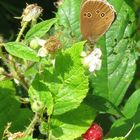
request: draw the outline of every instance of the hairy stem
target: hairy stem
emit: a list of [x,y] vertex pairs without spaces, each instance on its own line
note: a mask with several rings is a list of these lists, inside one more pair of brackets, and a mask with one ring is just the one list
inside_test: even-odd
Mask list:
[[50,116],[48,116],[48,140],[51,140],[50,127]]
[[37,113],[35,113],[35,115],[29,126],[27,128],[25,132],[26,137],[27,136],[31,135],[34,129],[34,127],[39,120],[39,114]]
[[23,25],[17,37],[16,42],[19,42],[23,33],[29,22],[25,22],[24,24],[23,22]]

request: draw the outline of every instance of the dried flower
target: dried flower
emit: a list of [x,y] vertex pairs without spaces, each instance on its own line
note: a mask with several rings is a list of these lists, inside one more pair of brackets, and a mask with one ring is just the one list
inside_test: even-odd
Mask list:
[[44,46],[48,51],[50,53],[54,53],[62,48],[61,41],[60,43],[59,39],[54,36],[51,36],[47,41]]
[[61,42],[54,36],[52,36],[47,40],[43,42],[42,40],[40,43],[40,45],[42,41],[42,45],[40,46],[43,46],[39,49],[38,53],[38,56],[44,57],[48,54],[52,54],[55,53],[62,48]]
[[8,138],[8,140],[13,140],[25,137],[24,133],[22,132],[18,132],[14,133],[12,135],[12,132]]
[[46,57],[48,53],[48,51],[44,48],[46,47],[41,47],[39,50],[37,55],[41,57]]
[[43,10],[42,7],[41,7],[36,4],[29,4],[31,5],[27,5],[22,14],[22,22],[28,22],[32,20],[35,20],[39,17]]

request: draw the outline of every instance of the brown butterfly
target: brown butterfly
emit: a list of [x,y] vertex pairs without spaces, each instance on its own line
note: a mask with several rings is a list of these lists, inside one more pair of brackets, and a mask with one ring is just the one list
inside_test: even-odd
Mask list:
[[107,1],[103,0],[84,0],[81,7],[80,22],[80,26],[81,32],[83,36],[83,38],[92,42],[95,42],[108,30],[112,23],[115,19],[116,12],[115,11],[112,5],[110,5]]

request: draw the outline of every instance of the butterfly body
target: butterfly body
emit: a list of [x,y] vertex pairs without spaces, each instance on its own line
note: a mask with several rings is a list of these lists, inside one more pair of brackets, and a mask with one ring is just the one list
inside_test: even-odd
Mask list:
[[111,25],[115,18],[115,11],[113,7],[107,2],[104,0],[85,0],[82,5],[81,8],[80,22],[80,26],[81,32],[83,36],[83,38],[87,40],[96,42],[108,29]]

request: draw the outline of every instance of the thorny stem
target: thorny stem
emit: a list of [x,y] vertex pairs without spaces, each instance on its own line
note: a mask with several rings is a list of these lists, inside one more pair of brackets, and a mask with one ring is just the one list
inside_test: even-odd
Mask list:
[[11,76],[5,76],[5,75],[2,77],[0,77],[0,81],[6,80],[9,79],[13,79],[13,77]]
[[48,119],[48,140],[51,140],[50,127],[51,116],[49,114]]
[[[13,74],[13,78],[15,78],[20,81],[21,85],[27,90],[28,90],[28,86],[25,80],[24,81],[24,77],[23,77],[19,74],[15,65],[13,61],[13,57],[11,60],[11,64],[9,64],[9,59],[8,61],[6,57],[5,56],[5,54],[4,56],[1,48],[3,45],[4,47],[4,43],[0,43],[0,56],[4,62],[10,70],[14,75]],[[20,31],[16,40],[16,42],[19,42],[22,35],[29,22],[24,22],[22,27]]]
[[28,86],[24,78],[20,73],[17,67],[16,66],[13,58],[11,58],[11,62],[10,60],[12,67],[12,69],[10,69],[13,75],[13,78],[17,79],[23,87],[27,90],[28,90]]
[[7,130],[11,127],[11,123],[7,123],[7,126],[6,126],[4,131],[2,135],[2,139],[0,140],[4,140],[6,136],[10,134],[11,133]]
[[30,102],[29,98],[23,98],[19,96],[16,96],[16,99],[20,102],[24,104],[26,104],[30,103]]
[[3,61],[7,66],[10,70],[11,73],[12,71],[12,75],[9,77],[12,78],[12,77],[15,78],[20,81],[21,85],[27,90],[28,90],[28,86],[24,79],[25,78],[22,78],[18,72],[16,67],[15,66],[13,60],[12,62],[13,58],[10,62],[10,64],[8,59],[7,61],[7,57],[6,59],[5,54],[4,56],[1,47],[0,49],[0,57],[1,57]]
[[36,63],[37,62],[33,62],[32,64],[27,67],[26,71],[33,67]]
[[38,121],[39,119],[39,114],[37,113],[35,113],[35,115],[29,126],[27,128],[25,132],[25,136],[30,136],[28,135],[32,134],[34,127]]
[[[3,61],[9,69],[10,71],[11,73],[12,71],[12,74],[10,78],[13,78],[11,77],[15,78],[20,81],[21,85],[27,90],[28,90],[28,86],[25,80],[24,81],[24,77],[21,76],[16,67],[14,63],[15,63],[13,60],[12,56],[10,61],[5,57],[7,56],[3,54],[2,49],[1,47],[4,46],[4,43],[1,43],[0,46],[0,56]],[[25,27],[23,25],[24,29],[22,27],[22,30],[21,30],[19,34],[23,34],[22,33],[21,31],[24,31]],[[17,40],[20,40],[20,36],[18,36]],[[27,24],[26,25],[27,27]]]
[[[16,42],[19,42],[23,33],[29,22],[24,22],[22,27],[20,31],[16,40]],[[18,72],[17,74],[16,72],[17,78],[25,89],[28,90],[28,86],[25,81],[24,78],[22,78],[19,74],[18,76]]]
[[0,56],[5,64],[11,69],[13,70],[13,69],[6,58],[4,54],[3,56],[2,48],[0,48]]
[[15,78],[16,76],[17,80],[19,80],[21,85],[27,90],[28,90],[28,86],[25,80],[24,81],[24,77],[23,79],[22,77],[18,75],[18,74],[17,72]]
[[23,33],[29,22],[24,22],[22,27],[20,31],[16,40],[16,42],[19,42]]

